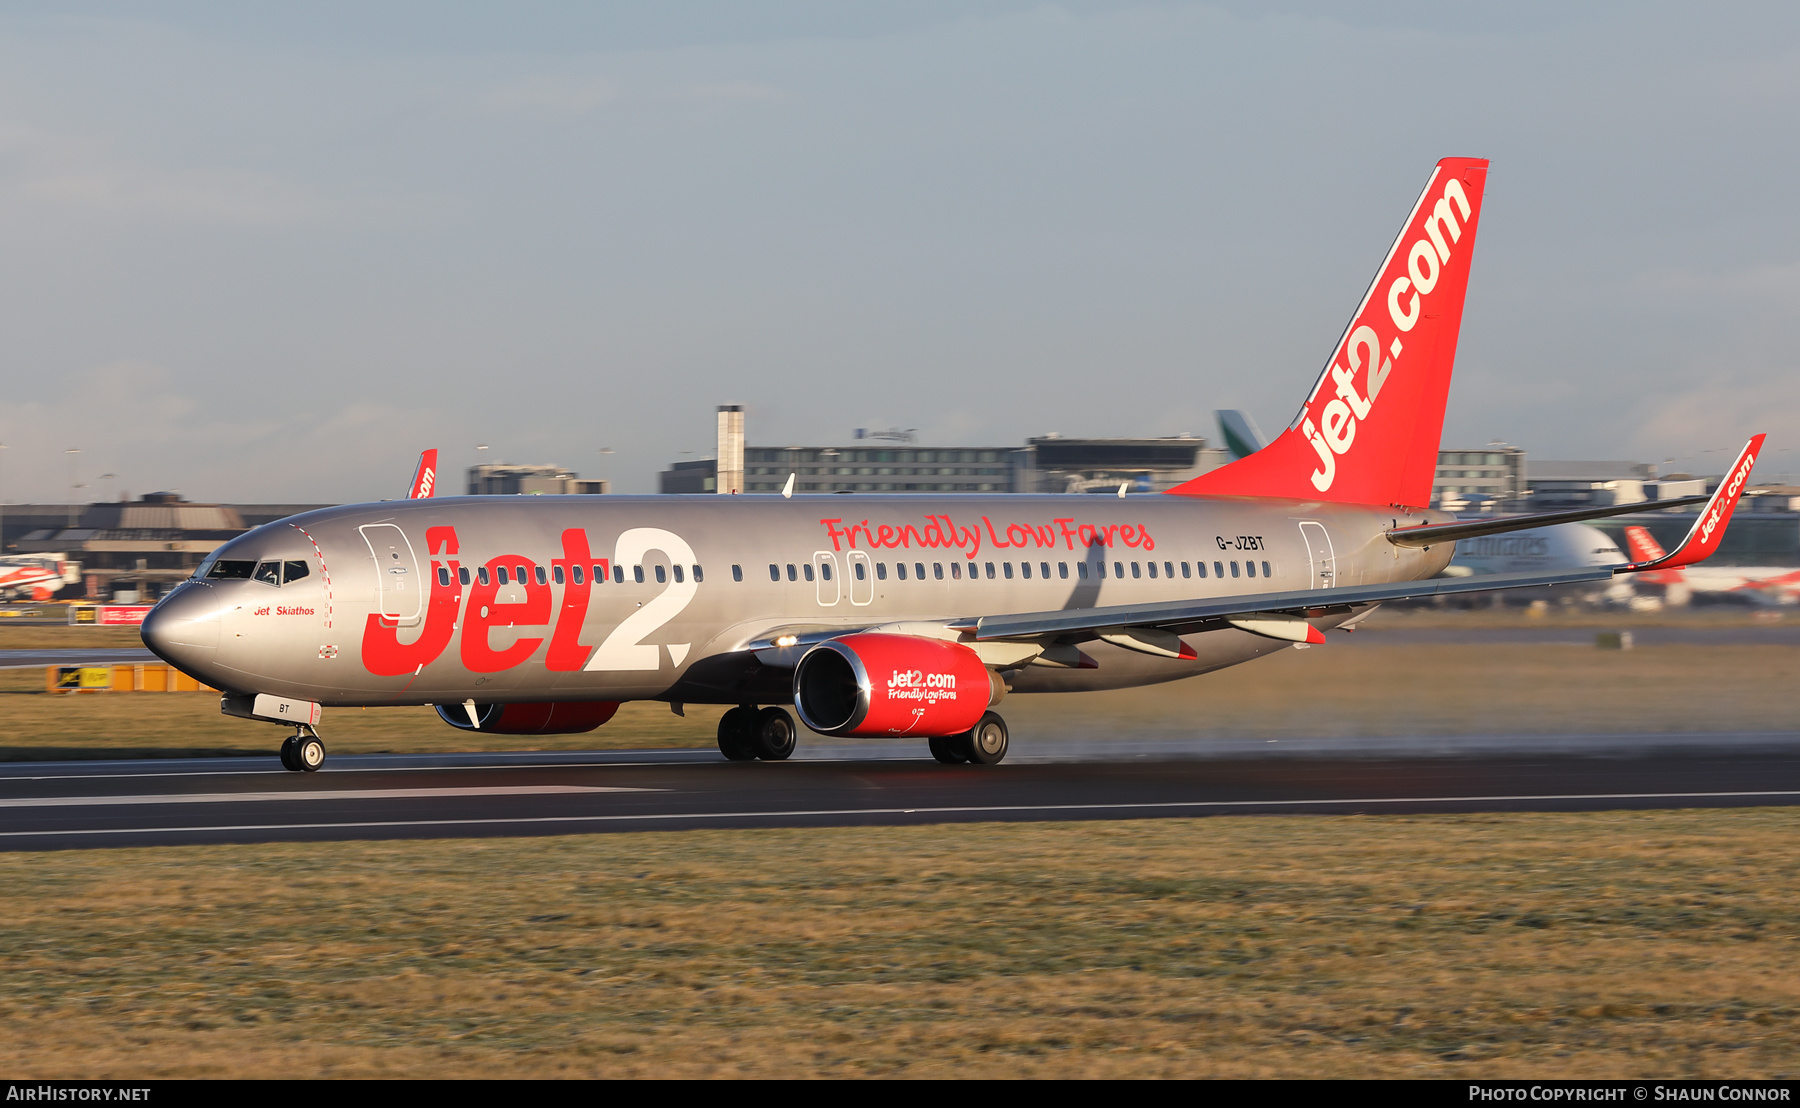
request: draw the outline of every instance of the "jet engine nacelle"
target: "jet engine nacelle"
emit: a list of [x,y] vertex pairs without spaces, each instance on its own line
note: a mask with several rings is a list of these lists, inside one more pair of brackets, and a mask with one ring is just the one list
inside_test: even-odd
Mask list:
[[795,705],[806,726],[823,734],[857,736],[896,735],[939,737],[969,732],[1005,690],[997,674],[987,669],[973,650],[960,644],[906,635],[867,633],[822,642],[803,657],[795,669]]
[[474,705],[475,722],[471,722],[469,708],[462,704],[437,704],[435,709],[444,721],[459,730],[493,734],[534,735],[583,733],[595,729],[612,718],[619,706],[619,702],[599,701],[524,703],[478,703]]

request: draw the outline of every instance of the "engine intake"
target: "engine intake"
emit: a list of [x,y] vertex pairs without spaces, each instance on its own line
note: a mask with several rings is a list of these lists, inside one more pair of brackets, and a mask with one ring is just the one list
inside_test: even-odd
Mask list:
[[967,646],[908,635],[868,633],[821,642],[803,657],[795,669],[795,707],[808,728],[824,734],[855,736],[900,735],[939,737],[968,732],[1004,693],[1004,685]]
[[478,703],[474,705],[476,723],[471,725],[468,708],[462,704],[437,704],[436,709],[443,721],[460,730],[497,734],[524,735],[573,734],[591,731],[611,719],[619,707],[619,702],[597,701],[524,703]]

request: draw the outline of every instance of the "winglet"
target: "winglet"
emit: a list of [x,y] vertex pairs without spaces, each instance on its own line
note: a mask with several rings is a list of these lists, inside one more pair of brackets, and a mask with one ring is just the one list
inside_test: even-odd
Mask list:
[[1746,486],[1767,435],[1757,434],[1748,442],[1683,540],[1673,552],[1646,562],[1636,562],[1620,567],[1619,572],[1639,572],[1648,570],[1671,569],[1696,563],[1715,553],[1721,543],[1732,513]]
[[422,451],[407,499],[422,499],[432,497],[435,489],[437,457],[438,451],[434,448]]

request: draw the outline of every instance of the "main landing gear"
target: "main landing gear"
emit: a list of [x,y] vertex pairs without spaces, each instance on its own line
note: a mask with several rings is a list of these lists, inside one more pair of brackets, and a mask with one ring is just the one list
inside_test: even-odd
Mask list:
[[1003,719],[996,713],[990,711],[969,731],[958,735],[930,738],[929,744],[930,751],[936,760],[945,764],[966,763],[984,765],[996,765],[1004,759],[1009,747],[1008,731]]
[[759,710],[752,704],[729,709],[721,718],[718,731],[718,746],[724,757],[734,761],[762,760],[773,761],[786,760],[794,751],[797,744],[797,726],[791,714],[779,707],[769,707]]
[[320,769],[326,758],[325,746],[315,730],[310,725],[300,724],[295,734],[285,740],[280,749],[280,761],[286,770],[301,772],[315,772]]

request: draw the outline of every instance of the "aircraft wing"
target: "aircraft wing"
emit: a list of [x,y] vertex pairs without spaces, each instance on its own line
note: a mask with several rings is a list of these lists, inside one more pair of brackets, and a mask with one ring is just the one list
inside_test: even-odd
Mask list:
[[[1239,622],[1256,622],[1260,616],[1284,623],[1360,605],[1396,600],[1515,588],[1579,583],[1611,579],[1615,567],[1605,566],[1547,574],[1493,575],[1252,594],[1198,600],[988,616],[975,621],[972,626],[976,641],[1099,632],[1121,627],[1145,627],[1181,634]],[[1296,641],[1322,641],[1322,637],[1310,638],[1296,626]]]
[[[1323,634],[1306,622],[1305,617],[1383,601],[1606,580],[1615,575],[1694,564],[1717,550],[1765,438],[1759,434],[1748,442],[1680,545],[1673,551],[1650,561],[1546,574],[1486,575],[1245,595],[1200,600],[988,616],[964,625],[978,641],[1056,636],[1085,635],[1116,641],[1119,636],[1130,638],[1130,629],[1145,629],[1172,635],[1229,626],[1299,642],[1323,642]],[[1442,541],[1468,535],[1451,533],[1462,523],[1407,529],[1411,534],[1433,529]],[[1531,525],[1537,526],[1572,513],[1554,513]],[[1510,521],[1476,521],[1472,525],[1517,523],[1517,517]],[[1176,644],[1164,638],[1162,646],[1175,651]]]
[[1394,529],[1385,534],[1393,545],[1407,547],[1427,547],[1457,540],[1620,515],[1636,514],[1668,508],[1685,507],[1709,502],[1709,496],[1699,495],[1660,501],[1653,501],[1597,508],[1476,520],[1460,520],[1438,524],[1427,524]]

